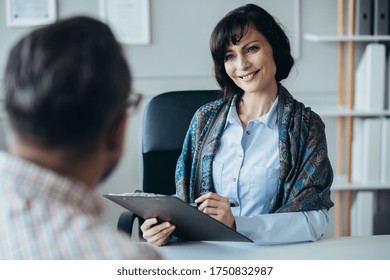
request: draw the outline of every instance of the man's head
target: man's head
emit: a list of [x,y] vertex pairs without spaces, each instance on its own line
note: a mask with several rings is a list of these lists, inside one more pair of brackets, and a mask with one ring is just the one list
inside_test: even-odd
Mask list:
[[131,78],[129,69],[121,47],[108,27],[99,21],[88,17],[73,17],[36,30],[21,39],[11,50],[5,74],[5,104],[11,128],[16,137],[28,143],[47,149],[55,149],[72,151],[76,154],[85,154],[92,153],[102,140],[114,130],[125,114],[131,86]]

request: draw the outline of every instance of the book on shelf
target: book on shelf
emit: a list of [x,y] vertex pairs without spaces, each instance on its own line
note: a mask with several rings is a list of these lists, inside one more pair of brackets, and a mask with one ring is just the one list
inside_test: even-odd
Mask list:
[[356,0],[355,15],[356,20],[355,25],[355,34],[360,35],[371,35],[372,33],[372,18],[373,14],[372,12],[373,8],[372,4],[372,0]]
[[352,201],[351,212],[351,236],[360,236],[371,235],[373,234],[374,224],[375,197],[374,191],[360,191],[355,193]]
[[382,150],[381,171],[381,183],[390,185],[390,118],[385,118],[383,119],[382,120],[382,142],[381,146]]
[[390,111],[390,52],[388,53],[387,62],[387,68],[386,79],[387,79],[386,83],[385,92],[386,92],[385,97],[385,109]]
[[386,49],[384,44],[372,43],[366,46],[365,50],[356,70],[355,85],[355,103],[354,107],[356,110],[360,110],[368,112],[384,110],[385,106],[384,103],[385,97],[386,55]]
[[373,6],[373,34],[376,35],[388,35],[389,33],[389,4],[390,0],[372,0],[374,1]]
[[354,120],[354,124],[352,148],[352,182],[367,184],[379,184],[381,181],[381,160],[382,148],[381,144],[382,140],[381,134],[382,126],[382,120],[379,118],[356,118]]
[[364,148],[363,141],[364,136],[363,123],[363,119],[357,118],[356,117],[353,121],[353,130],[352,153],[352,159],[351,178],[352,182],[362,182],[363,180],[362,176],[363,164],[363,156],[362,149]]
[[[379,118],[354,118],[354,124],[352,149],[352,182],[364,184],[376,184],[380,183],[382,170],[381,166],[383,159],[381,155],[383,142],[382,136],[383,120]],[[351,235],[355,236],[372,235],[374,230],[374,216],[376,207],[375,190],[365,190],[363,191],[355,192],[352,200],[351,213]]]
[[389,35],[389,4],[390,0],[356,0],[355,13],[355,35]]

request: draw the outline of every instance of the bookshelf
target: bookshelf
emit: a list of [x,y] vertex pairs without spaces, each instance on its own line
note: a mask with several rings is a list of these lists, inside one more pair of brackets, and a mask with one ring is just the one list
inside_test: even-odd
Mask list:
[[333,183],[332,190],[341,191],[353,190],[354,191],[363,191],[384,190],[388,190],[390,189],[390,185],[388,184],[384,184],[379,182],[375,183],[373,183],[353,182],[349,183],[347,179],[347,177],[344,173],[344,175],[336,175]]
[[325,117],[354,117],[358,118],[377,117],[390,117],[390,110],[385,110],[369,111],[369,112],[361,110],[352,110],[345,107],[332,107],[328,106],[330,107],[319,107],[313,108],[320,116]]
[[[372,111],[368,112],[360,110],[351,110],[345,107],[338,107],[329,106],[325,107],[313,107],[313,110],[317,113],[322,117],[335,118],[343,117],[364,118],[383,118],[390,117],[390,110],[384,110]],[[364,191],[373,190],[390,190],[390,184],[376,183],[367,183],[352,181],[354,182],[348,182],[347,174],[337,174],[334,179],[332,190],[339,191],[349,191],[347,190],[357,191],[366,190]]]
[[[333,35],[304,34],[304,39],[316,43],[336,43],[338,47],[338,95],[337,106],[333,107],[323,107],[313,108],[321,117],[333,117],[337,118],[337,162],[334,182],[332,186],[332,190],[336,191],[335,206],[335,236],[339,236],[343,235],[343,224],[345,224],[344,229],[345,235],[351,235],[351,229],[352,191],[356,193],[356,198],[361,192],[361,197],[365,199],[359,198],[358,207],[364,207],[363,201],[369,197],[368,205],[374,205],[374,190],[390,190],[390,183],[381,183],[379,182],[367,183],[360,182],[355,180],[352,183],[352,147],[354,119],[359,118],[372,118],[374,119],[390,117],[390,108],[386,110],[381,110],[367,111],[354,109],[355,88],[355,44],[368,43],[383,43],[390,42],[390,36],[386,35],[354,35],[355,23],[355,0],[338,0],[338,27],[337,34]],[[368,213],[365,217],[363,222],[358,226],[366,226],[373,222],[374,208],[366,207]],[[345,2],[348,1],[347,21],[345,19]],[[344,23],[348,24],[347,29],[347,34],[344,33]],[[344,195],[345,200],[341,199]],[[342,206],[345,206],[343,211]]]
[[[390,117],[390,109],[384,110],[376,110],[368,111],[352,109],[348,108],[345,104],[340,106],[314,107],[312,108],[322,117],[331,117],[340,118],[344,121],[346,117],[351,118],[383,118]],[[318,43],[328,42],[332,43],[346,42],[350,41],[359,42],[367,42],[390,41],[390,36],[358,35],[350,36],[328,35],[305,34],[304,37],[306,40]],[[354,191],[365,190],[385,190],[390,189],[390,184],[374,183],[365,183],[353,182],[348,178],[348,174],[340,173],[335,176],[335,178],[332,189],[337,191],[341,190],[346,191],[350,190]]]
[[369,42],[383,42],[390,41],[390,36],[386,35],[326,35],[308,34],[304,34],[304,39],[315,42]]

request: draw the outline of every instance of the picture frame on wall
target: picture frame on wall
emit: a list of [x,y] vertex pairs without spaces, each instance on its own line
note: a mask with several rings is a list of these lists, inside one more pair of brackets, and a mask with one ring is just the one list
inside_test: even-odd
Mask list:
[[41,25],[50,24],[55,22],[57,18],[57,5],[56,0],[31,0],[27,1],[23,0],[6,0],[6,23],[8,27],[25,27]]
[[137,45],[145,45],[150,44],[151,40],[150,27],[150,0],[99,0],[99,10],[102,20],[108,24],[117,38],[118,41],[124,44]]

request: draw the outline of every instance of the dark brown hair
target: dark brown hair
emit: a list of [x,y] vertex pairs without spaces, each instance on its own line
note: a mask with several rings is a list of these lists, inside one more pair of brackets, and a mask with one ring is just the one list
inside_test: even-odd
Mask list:
[[114,120],[118,119],[119,115],[124,112],[131,88],[131,81],[130,70],[123,54],[122,48],[107,25],[95,19],[87,17],[72,17],[38,29],[25,36],[11,50],[5,74],[5,105],[11,126],[16,133],[25,138],[49,147],[71,147],[83,145],[89,146],[99,140]]

